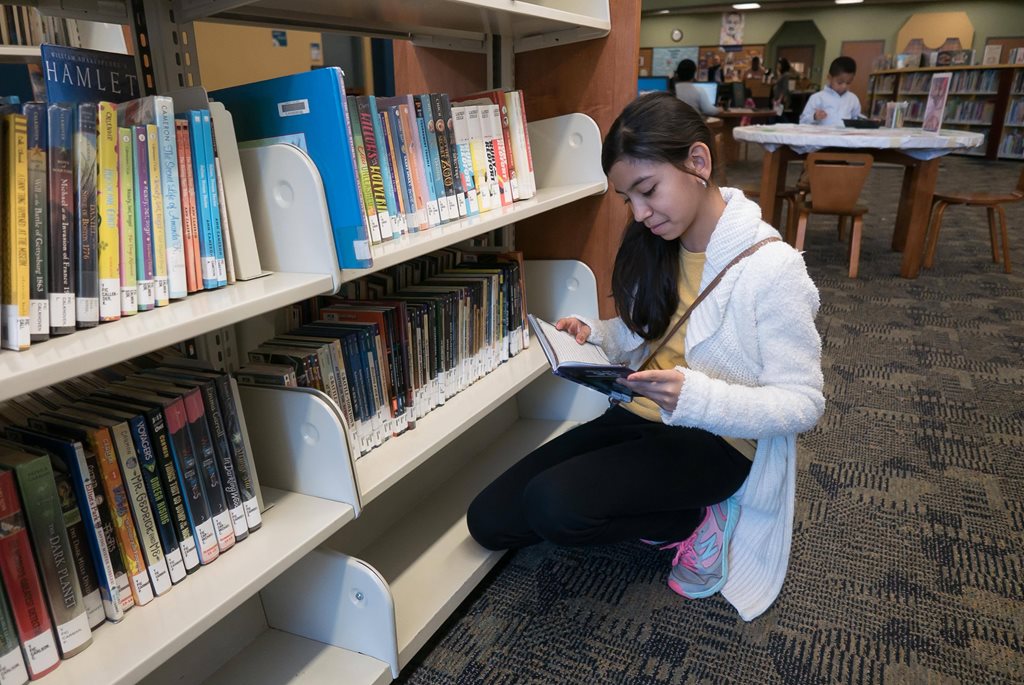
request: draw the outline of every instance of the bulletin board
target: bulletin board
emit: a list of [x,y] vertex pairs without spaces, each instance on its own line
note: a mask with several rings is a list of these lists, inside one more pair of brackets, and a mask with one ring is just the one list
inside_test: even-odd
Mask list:
[[697,80],[703,81],[707,80],[708,68],[717,59],[722,68],[722,82],[742,81],[745,73],[750,69],[752,58],[755,56],[759,57],[763,69],[765,45],[722,46],[700,46],[697,62],[698,66],[698,73]]
[[671,77],[674,73],[680,61],[684,59],[690,59],[696,63],[698,59],[699,49],[697,46],[684,46],[682,47],[653,48],[652,66],[651,75]]

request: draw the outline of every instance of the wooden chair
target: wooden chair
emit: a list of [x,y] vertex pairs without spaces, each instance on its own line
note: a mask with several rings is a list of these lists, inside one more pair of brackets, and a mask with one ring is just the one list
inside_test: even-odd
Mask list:
[[951,205],[961,205],[971,207],[985,207],[987,211],[993,262],[999,264],[999,237],[997,237],[996,218],[998,213],[1001,237],[1003,269],[1005,273],[1011,273],[1011,265],[1006,216],[1002,205],[1024,200],[1024,171],[1022,171],[1016,189],[1008,193],[947,193],[934,195],[931,218],[926,236],[926,251],[923,265],[927,268],[932,268],[942,220],[946,208]]
[[860,246],[864,214],[869,210],[857,202],[873,165],[873,156],[866,154],[825,153],[812,153],[807,157],[806,164],[811,200],[799,203],[795,233],[792,242],[796,249],[801,250],[804,244],[808,219],[811,214],[822,214],[840,217],[840,236],[843,231],[843,218],[852,216],[853,226],[849,241],[849,278],[856,278],[858,273]]

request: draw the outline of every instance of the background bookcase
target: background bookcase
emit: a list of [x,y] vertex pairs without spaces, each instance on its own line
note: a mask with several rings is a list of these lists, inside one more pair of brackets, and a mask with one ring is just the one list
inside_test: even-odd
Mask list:
[[886,103],[906,101],[910,103],[905,126],[919,126],[923,119],[931,76],[938,72],[953,72],[953,77],[942,124],[943,128],[968,130],[985,134],[986,140],[984,145],[969,151],[956,153],[993,159],[1000,158],[1024,159],[1024,65],[987,65],[983,66],[959,66],[875,71],[870,76],[868,110],[875,119],[883,117]]
[[[44,678],[46,683],[302,682],[386,683],[391,681],[501,556],[472,544],[464,521],[465,505],[484,483],[534,447],[603,409],[603,398],[552,379],[536,343],[419,421],[417,427],[357,460],[349,454],[345,425],[332,401],[315,391],[241,387],[243,406],[266,507],[262,531],[155,602],[130,612],[121,624],[100,626],[90,647]],[[377,270],[487,232],[515,227],[516,246],[527,254],[527,294],[530,310],[546,317],[569,312],[608,316],[611,260],[626,220],[626,208],[608,196],[599,161],[601,133],[635,93],[634,63],[640,15],[639,0],[425,0],[368,3],[357,0],[221,0],[85,0],[75,3],[29,0],[46,13],[131,26],[143,81],[159,92],[200,84],[191,21],[201,19],[343,32],[398,39],[395,44],[396,91],[462,93],[494,86],[524,89],[539,193],[532,200],[404,238],[376,257]],[[40,344],[23,353],[0,352],[0,399],[6,399],[195,336],[206,357],[227,365],[281,326],[280,307],[332,290],[370,270],[348,271],[304,257],[309,253],[334,254],[329,231],[316,214],[284,216],[253,211],[261,259],[271,275],[214,292],[200,294],[160,310]],[[274,183],[273,165],[244,159],[251,206],[260,203],[253,190]],[[313,178],[293,182],[315,187]]]

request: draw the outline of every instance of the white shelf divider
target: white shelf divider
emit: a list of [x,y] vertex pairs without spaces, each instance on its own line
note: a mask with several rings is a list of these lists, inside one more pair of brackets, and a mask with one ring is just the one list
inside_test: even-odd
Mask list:
[[94,644],[45,677],[48,685],[77,685],[83,683],[127,684],[137,682],[186,645],[195,637],[227,615],[354,517],[354,510],[348,505],[264,487],[263,494],[269,508],[263,515],[263,526],[216,561],[190,575],[167,594],[157,598],[147,605],[133,608],[119,624],[103,625],[93,635]]
[[330,276],[318,274],[273,273],[254,280],[236,283],[214,291],[195,294],[167,306],[32,345],[28,350],[19,352],[4,350],[0,354],[0,401],[173,344],[328,291],[332,284]]

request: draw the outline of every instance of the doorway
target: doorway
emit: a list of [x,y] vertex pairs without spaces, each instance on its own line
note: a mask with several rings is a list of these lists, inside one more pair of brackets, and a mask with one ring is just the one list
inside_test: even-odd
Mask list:
[[786,58],[793,67],[793,71],[799,74],[801,80],[810,79],[815,57],[815,46],[811,45],[804,45],[798,46],[789,45],[778,47],[776,51],[776,59]]
[[855,77],[849,89],[857,96],[861,103],[862,109],[866,109],[869,105],[868,88],[869,77],[876,59],[885,52],[885,40],[858,40],[856,41],[846,41],[842,43],[840,54],[851,58],[856,62],[857,68]]

